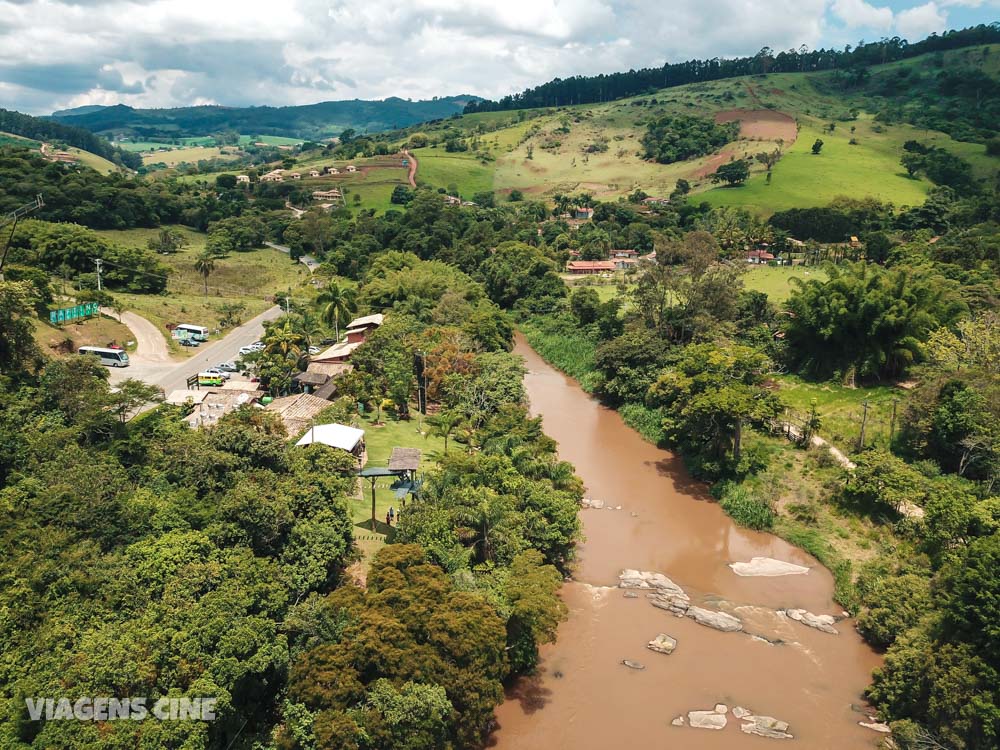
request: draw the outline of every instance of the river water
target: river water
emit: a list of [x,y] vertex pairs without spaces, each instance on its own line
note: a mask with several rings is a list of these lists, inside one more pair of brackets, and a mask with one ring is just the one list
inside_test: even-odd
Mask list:
[[[539,673],[514,685],[497,711],[498,726],[490,747],[515,749],[598,748],[752,749],[785,744],[816,750],[845,750],[876,747],[882,736],[857,724],[866,718],[862,693],[879,658],[856,633],[852,619],[837,623],[838,635],[827,634],[774,614],[778,608],[801,608],[817,614],[840,614],[841,608],[832,600],[833,576],[810,556],[775,536],[738,528],[672,454],[647,443],[612,410],[602,407],[572,380],[548,365],[519,336],[514,351],[524,357],[528,371],[525,382],[533,414],[543,416],[545,432],[558,442],[560,457],[573,463],[590,496],[622,510],[581,510],[585,540],[580,547],[573,580],[562,592],[571,611],[554,644],[543,648]],[[720,632],[651,606],[643,595],[627,599],[616,585],[622,568],[662,572],[683,588],[696,604],[731,611],[743,620],[746,631],[786,642],[776,646],[743,633]],[[731,713],[723,731],[671,726],[672,719],[691,710],[710,709],[719,702],[788,721],[794,741],[744,735]],[[764,556],[811,567],[809,574],[768,578],[738,577],[727,564]],[[662,632],[677,638],[678,646],[669,657],[646,649],[646,643]],[[640,672],[622,665],[623,658],[643,663]]]

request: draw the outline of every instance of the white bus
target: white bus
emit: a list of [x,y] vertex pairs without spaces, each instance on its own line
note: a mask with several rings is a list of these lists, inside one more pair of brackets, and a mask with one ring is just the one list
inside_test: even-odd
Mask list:
[[198,341],[207,341],[209,333],[208,328],[191,324],[179,324],[174,329],[174,335],[178,338],[192,338]]
[[128,354],[124,350],[89,346],[83,346],[79,348],[79,354],[84,355],[93,355],[99,357],[101,364],[111,367],[129,367],[129,359]]

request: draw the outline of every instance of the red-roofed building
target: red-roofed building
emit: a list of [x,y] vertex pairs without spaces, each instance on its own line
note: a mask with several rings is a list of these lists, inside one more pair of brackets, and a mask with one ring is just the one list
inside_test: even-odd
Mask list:
[[570,261],[567,265],[567,271],[572,274],[580,275],[606,273],[612,272],[616,270],[616,264],[612,261]]
[[747,255],[747,262],[754,264],[763,264],[775,260],[775,256],[769,252],[762,250],[750,250]]

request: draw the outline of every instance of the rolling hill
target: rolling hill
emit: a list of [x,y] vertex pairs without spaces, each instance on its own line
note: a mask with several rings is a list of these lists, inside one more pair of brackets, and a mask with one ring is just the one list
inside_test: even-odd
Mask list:
[[311,105],[276,107],[246,107],[201,106],[170,109],[135,109],[124,105],[96,108],[88,107],[54,113],[51,117],[56,121],[102,134],[125,136],[150,141],[207,135],[223,131],[235,131],[241,133],[319,139],[335,136],[349,128],[362,132],[378,132],[408,126],[415,123],[449,117],[462,112],[465,106],[477,97],[466,95],[419,101],[411,101],[394,97],[379,101],[352,100],[323,102]]
[[[938,147],[970,163],[974,177],[987,178],[1000,167],[1000,160],[988,155],[984,141],[996,132],[997,122],[989,114],[1000,100],[991,93],[1000,86],[1000,44],[931,53],[868,68],[862,83],[845,81],[840,71],[758,74],[677,86],[610,102],[547,108],[477,112],[443,122],[414,127],[391,135],[394,145],[429,143],[413,151],[420,161],[419,180],[437,187],[456,186],[462,193],[493,188],[502,197],[517,191],[530,199],[585,192],[604,200],[625,196],[640,188],[649,195],[667,197],[680,178],[691,182],[694,201],[706,200],[715,205],[746,206],[764,215],[795,206],[822,206],[839,195],[870,196],[899,205],[920,204],[933,185],[927,180],[910,178],[900,164],[904,143],[912,140]],[[642,139],[651,120],[667,116],[690,115],[741,122],[739,138],[712,154],[663,165],[644,158]],[[719,188],[708,177],[719,165],[742,157],[752,162],[752,176],[742,188]],[[782,153],[769,181],[755,154],[780,149]],[[956,85],[950,71],[962,70],[969,85]],[[825,142],[821,154],[812,155],[811,146],[819,138]],[[921,105],[933,95],[936,109]]]

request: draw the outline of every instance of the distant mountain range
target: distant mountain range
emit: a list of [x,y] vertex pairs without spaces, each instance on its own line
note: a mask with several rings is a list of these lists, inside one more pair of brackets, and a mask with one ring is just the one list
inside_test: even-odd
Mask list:
[[224,131],[236,131],[242,134],[270,135],[317,139],[338,135],[349,127],[360,133],[389,130],[460,114],[469,103],[478,101],[479,97],[463,95],[416,101],[393,97],[380,101],[352,100],[323,102],[309,105],[276,107],[246,107],[200,106],[169,109],[137,109],[124,105],[102,107],[93,105],[55,112],[50,119],[110,137],[128,136],[140,140],[203,136]]

